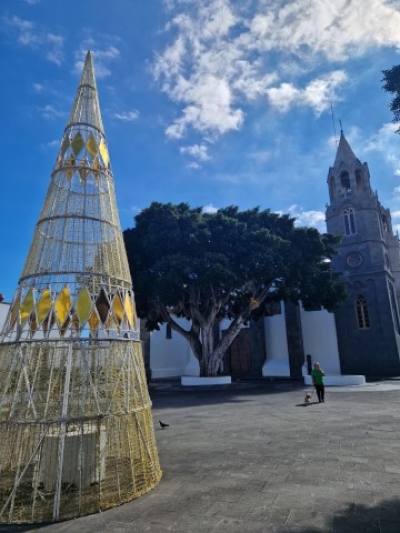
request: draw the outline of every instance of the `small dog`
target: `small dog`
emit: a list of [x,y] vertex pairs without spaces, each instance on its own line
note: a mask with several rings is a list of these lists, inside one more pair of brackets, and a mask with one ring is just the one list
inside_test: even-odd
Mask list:
[[311,392],[307,392],[305,395],[304,399],[304,403],[307,405],[309,405],[311,402],[312,393]]

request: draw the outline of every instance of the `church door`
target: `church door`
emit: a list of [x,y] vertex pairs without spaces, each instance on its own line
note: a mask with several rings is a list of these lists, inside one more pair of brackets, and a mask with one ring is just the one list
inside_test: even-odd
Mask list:
[[251,366],[250,362],[251,358],[251,341],[250,330],[247,328],[243,328],[231,345],[229,351],[229,362],[231,375],[240,375],[249,374]]

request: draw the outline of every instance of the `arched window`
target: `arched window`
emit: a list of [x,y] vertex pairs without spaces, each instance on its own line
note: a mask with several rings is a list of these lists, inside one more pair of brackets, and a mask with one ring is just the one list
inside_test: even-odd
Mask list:
[[356,317],[358,328],[362,330],[370,329],[370,322],[368,306],[366,301],[363,295],[359,294],[356,299],[356,303],[355,307],[356,311]]
[[350,179],[349,174],[347,171],[343,171],[340,175],[340,179],[342,191],[346,192],[351,191],[350,183]]
[[355,172],[356,182],[356,186],[358,191],[362,190],[362,174],[360,169],[356,169]]
[[385,217],[384,213],[381,217],[383,230],[386,232],[388,231],[388,227],[386,215]]
[[395,295],[393,285],[390,281],[388,282],[389,288],[389,292],[392,310],[393,316],[395,321],[397,333],[400,334],[400,322],[398,309],[397,302]]
[[342,213],[344,222],[344,226],[346,235],[356,234],[355,220],[354,211],[351,207],[347,207],[342,210]]

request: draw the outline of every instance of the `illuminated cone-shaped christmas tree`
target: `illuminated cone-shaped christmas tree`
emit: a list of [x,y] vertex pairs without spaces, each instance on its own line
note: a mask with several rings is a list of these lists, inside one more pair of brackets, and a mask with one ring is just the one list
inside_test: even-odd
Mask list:
[[155,486],[161,477],[141,348],[131,280],[118,214],[108,151],[101,118],[91,53],[88,52],[73,108],[64,133],[46,198],[37,224],[32,243],[2,334],[0,346],[0,522],[42,522],[65,519],[105,509],[140,496]]

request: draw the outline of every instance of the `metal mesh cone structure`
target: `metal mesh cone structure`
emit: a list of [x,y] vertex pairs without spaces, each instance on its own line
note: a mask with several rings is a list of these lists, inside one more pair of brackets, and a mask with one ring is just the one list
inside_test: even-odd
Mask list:
[[161,477],[141,348],[131,280],[118,214],[108,150],[101,118],[91,53],[88,52],[73,108],[64,133],[48,191],[34,234],[30,250],[1,336],[0,351],[0,523],[43,522],[62,520],[112,507],[140,496],[155,486]]

